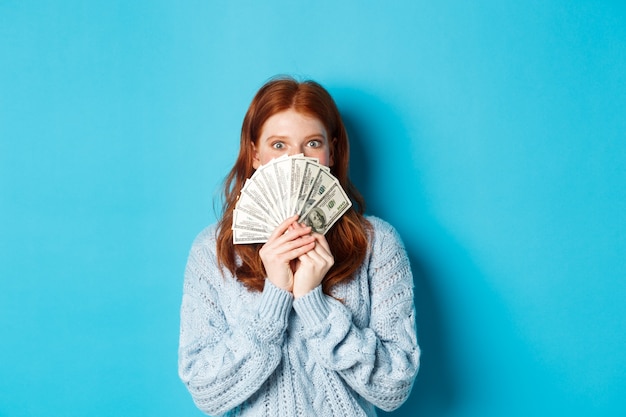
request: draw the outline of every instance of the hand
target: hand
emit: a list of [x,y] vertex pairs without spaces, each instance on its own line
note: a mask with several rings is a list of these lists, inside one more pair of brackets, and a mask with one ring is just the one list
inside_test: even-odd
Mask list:
[[334,263],[334,258],[332,254],[328,243],[324,236],[318,233],[313,233],[314,241],[315,245],[313,249],[306,252],[298,257],[295,274],[293,280],[293,292],[294,298],[298,298],[306,294],[322,283],[321,282]]
[[312,228],[299,225],[297,222],[298,216],[292,216],[279,225],[273,232],[268,240],[260,249],[259,254],[265,268],[268,278],[275,286],[291,292],[293,291],[295,264],[298,258],[304,254],[314,249],[316,240],[310,233]]

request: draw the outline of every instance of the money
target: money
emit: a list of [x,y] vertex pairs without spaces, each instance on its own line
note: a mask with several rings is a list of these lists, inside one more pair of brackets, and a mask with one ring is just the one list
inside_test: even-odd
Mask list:
[[281,216],[289,217],[290,209],[290,205],[289,196],[291,183],[292,167],[292,162],[291,158],[283,158],[278,160],[273,164],[274,170],[275,180],[278,190],[277,196],[281,211]]
[[316,232],[325,234],[352,205],[350,200],[338,181],[330,172],[329,168],[319,164],[317,159],[300,155],[283,156],[258,167],[254,174],[245,182],[233,213],[233,244],[266,243],[276,226],[289,217],[298,214],[300,222],[310,226]]
[[314,231],[323,234],[325,234],[345,212],[351,206],[351,202],[343,189],[338,183],[334,183],[324,194],[322,198],[314,205],[301,217],[304,224],[311,226]]
[[235,229],[233,232],[233,243],[236,244],[266,243],[270,236],[261,233],[243,230],[239,230]]

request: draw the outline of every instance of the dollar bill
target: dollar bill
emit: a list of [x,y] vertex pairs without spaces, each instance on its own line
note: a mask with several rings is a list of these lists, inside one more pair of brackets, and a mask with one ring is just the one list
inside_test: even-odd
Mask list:
[[302,157],[294,157],[292,160],[291,172],[290,181],[290,188],[288,202],[288,217],[289,217],[297,213],[298,195],[302,184],[304,171],[306,164],[306,159]]
[[311,207],[315,206],[317,203],[331,187],[333,184],[338,183],[337,179],[326,170],[320,169],[317,173],[312,185],[309,190],[307,196],[304,200],[304,204],[300,206],[298,214],[301,216],[305,215]]
[[324,194],[322,198],[301,217],[300,222],[312,227],[315,232],[325,234],[336,222],[352,205],[350,200],[338,182],[332,184],[330,188]]
[[312,205],[308,200],[309,195],[318,175],[321,170],[321,166],[317,163],[313,161],[305,160],[305,163],[300,186],[296,196],[296,201],[295,214],[301,215],[306,209]]
[[[271,226],[275,227],[279,224],[275,219],[268,214],[267,208],[264,208],[258,205],[252,197],[248,193],[242,192],[237,202],[235,209],[236,210],[242,211],[249,215],[257,218],[261,222],[263,222]],[[233,226],[235,225],[233,221]]]
[[269,238],[269,235],[257,232],[249,231],[245,230],[233,229],[233,243],[236,244],[266,243]]
[[279,191],[278,180],[276,176],[276,172],[274,168],[275,160],[270,161],[272,162],[258,168],[257,181],[264,194],[267,201],[271,202],[270,208],[275,217],[280,220],[284,219],[282,203],[279,197],[280,193]]
[[257,181],[253,177],[247,180],[244,185],[241,192],[240,200],[244,199],[244,195],[252,199],[254,203],[264,211],[266,216],[272,219],[278,225],[282,220],[280,216],[275,211],[273,205],[275,204],[268,198],[269,194],[263,181],[258,180],[261,176],[257,176]]
[[234,210],[232,226],[234,244],[265,243],[275,228],[287,218],[294,214],[298,214],[301,222],[311,226],[314,231],[325,234],[352,205],[350,200],[338,181],[331,173],[330,168],[319,164],[319,160],[299,154],[292,156],[282,156],[258,167],[243,186]]
[[290,216],[290,200],[291,182],[293,158],[282,158],[274,161],[273,165],[276,182],[278,190],[278,201],[280,208],[282,217],[286,218]]
[[241,209],[236,208],[233,213],[233,221],[232,230],[244,230],[248,231],[257,232],[265,234],[271,234],[275,227],[269,224],[263,220]]

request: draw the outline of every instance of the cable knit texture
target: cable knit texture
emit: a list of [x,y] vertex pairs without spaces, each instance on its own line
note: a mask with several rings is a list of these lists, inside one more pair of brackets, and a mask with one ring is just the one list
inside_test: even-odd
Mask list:
[[207,414],[215,416],[348,416],[376,416],[375,406],[388,411],[399,407],[409,395],[419,366],[419,350],[416,339],[412,276],[406,252],[396,231],[387,223],[375,217],[367,217],[373,227],[368,255],[352,281],[334,286],[332,297],[325,295],[319,287],[295,301],[290,293],[276,287],[268,279],[262,292],[250,292],[227,271],[218,269],[215,251],[215,225],[199,233],[191,249],[185,275],[182,305],[179,356],[179,375],[188,388],[197,406]]

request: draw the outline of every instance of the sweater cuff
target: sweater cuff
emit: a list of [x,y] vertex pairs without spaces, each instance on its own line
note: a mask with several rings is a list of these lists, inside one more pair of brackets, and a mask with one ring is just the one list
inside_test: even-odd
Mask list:
[[320,285],[315,288],[305,295],[297,299],[293,302],[293,306],[296,312],[303,322],[304,326],[308,328],[316,327],[326,320],[330,312],[329,304],[322,290],[322,286]]
[[287,320],[291,310],[293,302],[293,297],[291,293],[272,284],[270,280],[266,279],[259,306],[258,314],[260,319],[267,322],[281,323],[282,327],[286,327]]

